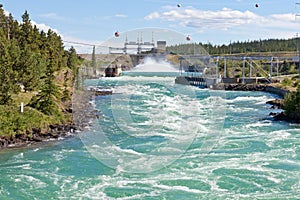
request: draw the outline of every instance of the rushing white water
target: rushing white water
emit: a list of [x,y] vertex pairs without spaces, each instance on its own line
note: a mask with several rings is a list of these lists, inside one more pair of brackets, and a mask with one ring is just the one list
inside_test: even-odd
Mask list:
[[178,70],[168,62],[159,58],[158,59],[151,57],[146,57],[141,64],[138,65],[130,71],[135,72],[177,72]]
[[[100,116],[97,125],[84,132],[80,132],[80,137],[75,137],[42,146],[15,150],[8,150],[0,152],[0,199],[135,199],[184,199],[300,199],[300,127],[282,122],[272,121],[268,115],[272,110],[264,102],[277,97],[271,94],[262,92],[232,92],[226,91],[226,97],[220,96],[221,100],[226,103],[226,110],[224,123],[219,123],[222,119],[215,110],[220,110],[216,103],[216,95],[210,94],[211,91],[189,86],[182,86],[182,90],[176,89],[177,85],[174,85],[174,77],[146,77],[140,74],[136,77],[126,76],[86,81],[87,85],[96,85],[113,88],[114,94],[110,96],[98,96],[93,103],[100,111]],[[112,146],[103,150],[96,140],[101,133]],[[146,159],[148,154],[165,152],[159,161],[152,159]],[[90,154],[91,150],[105,156],[107,163],[101,161]],[[79,138],[86,137],[95,143],[90,145],[84,145]],[[170,158],[176,158],[162,168],[158,168],[159,164],[164,164]],[[205,143],[212,146],[208,153],[204,151],[203,147]],[[130,107],[129,112],[117,113],[126,107]],[[170,141],[174,148],[167,148],[166,141]],[[131,121],[123,121],[122,115],[129,117]],[[219,130],[220,134],[215,136],[211,130]],[[145,171],[145,173],[133,173],[132,168],[138,172]],[[174,152],[182,155],[172,157]],[[130,159],[123,159],[126,154]],[[150,164],[144,167],[145,162]]]

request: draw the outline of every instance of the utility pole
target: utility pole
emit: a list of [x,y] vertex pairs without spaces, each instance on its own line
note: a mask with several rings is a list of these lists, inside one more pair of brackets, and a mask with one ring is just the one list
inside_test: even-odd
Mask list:
[[216,62],[216,83],[218,83],[219,77],[219,72],[218,68],[219,64],[219,57],[218,55]]
[[227,70],[226,61],[226,57],[224,57],[224,78],[227,78]]
[[253,77],[252,76],[252,67],[253,69],[252,63],[252,59],[251,57],[250,64],[249,69],[250,67],[249,72],[249,78]]
[[245,81],[245,69],[246,61],[246,57],[243,58],[243,62],[242,75],[242,82],[244,85]]
[[271,57],[270,64],[270,72],[269,79],[272,84],[272,80],[273,66],[273,57]]
[[[300,59],[298,51],[298,33],[296,33],[296,43],[297,55],[296,55],[298,62],[298,79],[300,79]],[[300,14],[296,12],[296,10],[297,6],[300,6],[300,3],[298,2],[296,2],[295,5],[295,13],[296,13],[295,16],[295,22],[297,19],[298,16],[299,18]]]
[[296,33],[296,57],[298,61],[298,72],[299,74],[298,79],[300,79],[300,59],[299,55],[298,42],[298,33]]

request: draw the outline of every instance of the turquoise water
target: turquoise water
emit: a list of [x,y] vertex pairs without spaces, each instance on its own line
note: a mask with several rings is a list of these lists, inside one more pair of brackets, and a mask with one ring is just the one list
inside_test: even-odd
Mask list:
[[175,86],[173,74],[155,75],[141,74],[87,81],[88,85],[113,88],[114,95],[97,97],[93,104],[100,112],[99,120],[86,130],[73,137],[39,146],[34,146],[22,149],[0,151],[0,199],[300,199],[300,127],[292,124],[272,121],[268,115],[272,110],[265,102],[277,96],[262,92],[215,92],[188,86]]

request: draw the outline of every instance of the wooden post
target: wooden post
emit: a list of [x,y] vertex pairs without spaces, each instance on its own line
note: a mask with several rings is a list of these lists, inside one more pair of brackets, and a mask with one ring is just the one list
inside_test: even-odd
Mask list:
[[21,105],[20,110],[22,114],[24,111],[24,103],[22,102],[21,101]]

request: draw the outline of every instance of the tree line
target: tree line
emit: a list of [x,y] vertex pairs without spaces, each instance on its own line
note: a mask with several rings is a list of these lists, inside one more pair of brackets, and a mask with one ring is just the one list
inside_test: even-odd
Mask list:
[[291,39],[269,39],[263,40],[243,41],[239,41],[233,42],[227,45],[224,44],[220,45],[214,45],[211,43],[192,43],[175,45],[167,47],[167,51],[182,55],[189,54],[193,54],[195,51],[195,54],[204,54],[204,52],[198,52],[202,49],[207,53],[212,55],[229,54],[246,53],[261,52],[268,52],[291,51],[297,51],[298,47],[297,47],[300,42],[298,38]]

